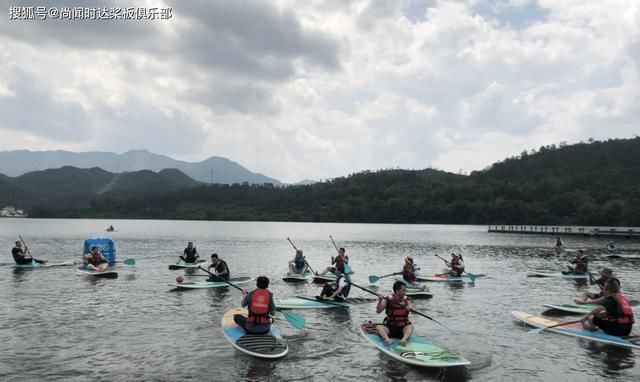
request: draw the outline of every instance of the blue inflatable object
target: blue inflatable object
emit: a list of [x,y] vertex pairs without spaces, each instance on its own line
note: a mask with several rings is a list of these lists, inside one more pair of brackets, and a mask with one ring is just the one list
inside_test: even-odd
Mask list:
[[106,237],[95,237],[84,240],[84,248],[83,253],[89,253],[93,246],[97,246],[100,252],[107,260],[109,264],[115,263],[116,257],[116,250],[114,242],[110,238]]

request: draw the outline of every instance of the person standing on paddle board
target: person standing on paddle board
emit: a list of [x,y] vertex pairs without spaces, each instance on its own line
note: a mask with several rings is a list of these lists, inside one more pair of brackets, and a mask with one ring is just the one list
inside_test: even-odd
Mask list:
[[346,252],[345,248],[341,247],[338,251],[338,256],[334,257],[332,255],[331,260],[331,264],[336,266],[334,267],[328,267],[317,275],[318,276],[322,276],[328,272],[336,273],[336,269],[339,264],[346,265],[349,263],[349,258],[346,254]]
[[321,293],[321,297],[323,300],[344,301],[347,299],[350,291],[351,281],[349,276],[344,271],[344,264],[337,264],[335,268],[335,273],[337,277],[335,285],[325,284]]
[[560,237],[557,237],[555,247],[556,251],[561,251],[563,248],[563,243]]
[[14,260],[17,265],[29,265],[34,261],[39,264],[43,264],[47,262],[46,261],[33,258],[29,252],[26,246],[24,250],[22,249],[22,245],[21,241],[16,241],[15,246],[12,250],[12,255]]
[[575,267],[568,265],[566,267],[566,271],[561,272],[564,274],[586,274],[588,271],[588,259],[582,249],[579,249],[574,260],[571,261],[572,264],[575,264]]
[[199,258],[199,255],[197,251],[196,247],[193,246],[193,242],[189,241],[187,247],[185,248],[182,256],[179,256],[180,260],[183,261],[188,264],[192,264],[196,263]]
[[606,284],[605,293],[605,297],[599,306],[583,317],[581,321],[587,330],[597,330],[598,328],[608,334],[616,336],[626,336],[630,334],[635,320],[630,303],[620,292],[618,284],[614,282],[610,282]]
[[308,267],[306,259],[303,255],[303,251],[297,248],[295,258],[288,262],[289,274],[297,274],[304,275],[306,271],[307,273]]
[[83,256],[83,261],[86,267],[89,269],[100,272],[104,271],[108,265],[108,261],[100,252],[98,247],[94,245],[91,248],[91,252]]
[[402,277],[404,282],[409,286],[420,289],[424,290],[426,287],[426,285],[423,285],[417,282],[416,271],[416,267],[413,261],[413,257],[408,255],[405,259],[405,263],[403,267]]
[[211,255],[211,263],[207,269],[210,273],[212,268],[216,274],[211,276],[207,280],[213,282],[220,281],[223,279],[228,281],[230,278],[230,272],[229,268],[227,264],[224,260],[219,259],[218,254],[215,253]]
[[382,325],[378,325],[376,328],[378,334],[388,346],[392,344],[392,338],[400,338],[400,345],[404,346],[413,332],[414,328],[408,317],[409,313],[414,309],[406,296],[406,287],[402,281],[396,281],[393,286],[393,293],[386,298],[383,296],[378,296],[379,299],[376,308],[376,314],[385,311],[386,315]]
[[613,271],[609,268],[604,268],[600,273],[601,277],[595,280],[594,280],[590,272],[589,279],[590,285],[598,285],[600,288],[600,292],[584,292],[580,298],[573,301],[577,304],[595,304],[599,305],[606,296],[604,292],[608,283],[613,282],[618,284],[618,289],[621,288],[619,280],[613,276]]
[[256,283],[257,287],[254,291],[247,293],[246,289],[242,289],[243,298],[241,303],[242,307],[248,307],[248,317],[238,314],[234,315],[234,322],[248,333],[253,334],[266,334],[270,332],[271,326],[271,316],[275,316],[276,309],[272,293],[267,290],[269,283],[269,279],[264,276],[259,276]]

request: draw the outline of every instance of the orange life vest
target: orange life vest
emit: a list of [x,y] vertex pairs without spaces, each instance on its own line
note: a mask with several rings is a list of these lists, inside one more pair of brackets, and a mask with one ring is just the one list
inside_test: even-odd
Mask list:
[[271,323],[269,313],[270,299],[269,292],[265,289],[257,289],[252,292],[250,301],[248,305],[248,312],[247,323],[255,325],[267,325]]
[[394,304],[387,300],[386,313],[387,316],[384,321],[384,324],[391,327],[403,328],[411,324],[408,318],[409,313],[406,309],[404,305],[406,305],[406,301],[401,301],[396,299],[395,295],[391,294],[393,295],[388,296],[388,300],[394,301]]

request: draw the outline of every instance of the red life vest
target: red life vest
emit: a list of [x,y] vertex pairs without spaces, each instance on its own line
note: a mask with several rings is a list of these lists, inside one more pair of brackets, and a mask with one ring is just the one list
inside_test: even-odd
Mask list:
[[405,265],[404,269],[403,270],[403,278],[408,282],[412,282],[416,281],[416,278],[415,273],[413,269],[413,265],[407,266]]
[[393,294],[387,297],[390,300],[396,302],[396,303],[391,303],[390,301],[387,301],[386,310],[386,314],[387,316],[384,321],[384,324],[391,327],[403,328],[411,324],[408,318],[409,313],[403,305],[395,304],[400,303],[406,306],[406,302],[404,301],[397,300]]
[[615,299],[617,303],[617,309],[618,313],[616,317],[607,318],[608,321],[617,323],[618,324],[632,324],[635,322],[633,313],[630,302],[620,293],[616,293],[611,295]]
[[271,323],[269,313],[270,299],[269,292],[265,289],[257,289],[252,292],[250,301],[248,305],[248,312],[247,323],[255,325],[267,325]]
[[334,258],[336,266],[339,264],[345,264],[345,259],[343,255],[340,254]]

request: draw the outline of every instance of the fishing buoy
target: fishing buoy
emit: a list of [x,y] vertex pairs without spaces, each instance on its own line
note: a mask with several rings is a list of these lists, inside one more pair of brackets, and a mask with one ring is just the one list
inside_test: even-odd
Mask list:
[[612,242],[610,242],[607,247],[607,251],[610,252],[614,252],[616,248],[615,247],[614,243]]
[[176,281],[177,283],[181,283],[185,280],[184,279],[183,277],[179,275],[179,276],[176,277]]

